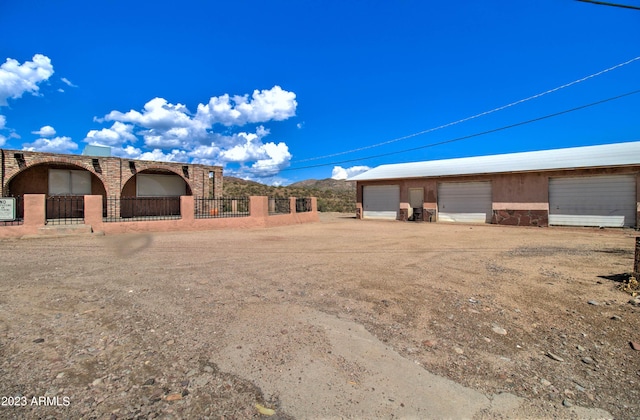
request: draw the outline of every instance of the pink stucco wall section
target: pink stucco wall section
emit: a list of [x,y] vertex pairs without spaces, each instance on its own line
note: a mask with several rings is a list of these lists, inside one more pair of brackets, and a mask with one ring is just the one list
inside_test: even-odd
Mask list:
[[[287,214],[269,215],[268,210],[268,197],[251,197],[249,202],[250,216],[244,217],[200,219],[194,218],[194,196],[181,196],[181,218],[172,220],[137,221],[133,222],[103,222],[102,213],[102,196],[85,196],[85,225],[90,225],[94,232],[103,232],[107,234],[116,234],[132,232],[198,231],[203,230],[242,228],[262,228],[315,222],[319,221],[316,197],[311,198],[312,210],[308,212],[296,213],[296,198],[290,198],[290,204],[291,212]],[[24,224],[17,226],[0,226],[0,238],[19,237],[38,234],[45,225],[46,221],[45,212],[45,194],[24,195]]]

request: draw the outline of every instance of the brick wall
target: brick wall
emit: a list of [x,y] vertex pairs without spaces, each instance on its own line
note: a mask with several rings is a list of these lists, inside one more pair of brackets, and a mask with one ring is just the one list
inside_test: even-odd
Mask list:
[[35,184],[43,184],[43,174],[50,168],[84,169],[92,174],[92,193],[100,195],[104,193],[110,197],[119,197],[127,182],[133,178],[135,174],[142,172],[148,173],[171,172],[183,178],[194,196],[203,197],[222,197],[223,175],[222,167],[182,163],[146,161],[125,159],[114,157],[95,157],[79,155],[70,155],[12,150],[0,150],[1,168],[0,178],[2,183],[2,195],[9,195],[16,192],[10,191],[12,181],[17,180],[13,187],[23,193],[47,193],[41,190],[46,186]]

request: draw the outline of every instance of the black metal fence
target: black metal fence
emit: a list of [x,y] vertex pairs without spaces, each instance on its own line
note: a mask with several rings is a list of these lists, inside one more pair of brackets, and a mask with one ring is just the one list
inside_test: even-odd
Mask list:
[[51,196],[47,197],[45,206],[46,210],[46,224],[51,225],[84,224],[84,196],[61,195],[59,196]]
[[246,217],[250,215],[249,208],[249,197],[240,197],[238,198],[194,198],[194,212],[195,218],[218,218],[241,217]]
[[312,211],[312,205],[311,198],[297,198],[296,201],[296,211],[297,213],[308,212]]
[[16,196],[14,197],[0,197],[3,198],[15,198],[15,218],[12,220],[6,220],[0,221],[0,226],[9,226],[22,225],[24,222],[24,196]]
[[180,208],[180,197],[123,197],[117,198],[111,197],[107,197],[105,201],[106,205],[106,213],[103,219],[106,222],[146,221],[149,220],[167,220],[178,219],[181,217]]
[[290,198],[270,197],[268,199],[268,211],[269,215],[286,214],[290,213]]

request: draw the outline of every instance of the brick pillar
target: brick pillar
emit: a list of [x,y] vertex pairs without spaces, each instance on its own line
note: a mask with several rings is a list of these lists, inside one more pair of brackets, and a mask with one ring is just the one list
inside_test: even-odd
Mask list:
[[290,208],[290,214],[295,214],[297,209],[296,206],[297,197],[291,197],[289,198],[290,202],[289,204]]

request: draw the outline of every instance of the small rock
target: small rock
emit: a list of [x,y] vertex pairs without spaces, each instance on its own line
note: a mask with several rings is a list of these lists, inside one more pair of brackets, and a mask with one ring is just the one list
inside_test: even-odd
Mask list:
[[621,321],[623,319],[620,316],[616,315],[615,315],[611,317],[611,320]]
[[631,341],[633,342],[630,342],[631,348],[637,351],[640,351],[640,343]]
[[507,331],[503,328],[499,326],[495,325],[492,327],[492,331],[497,334],[502,335],[506,335],[507,333]]
[[547,351],[546,356],[556,361],[563,362],[565,361],[560,357],[550,352],[548,352]]
[[436,341],[434,340],[426,340],[422,342],[423,346],[428,347],[434,347],[436,345]]
[[38,338],[32,341],[35,343],[42,343],[46,340],[43,338]]
[[540,381],[543,386],[550,386],[551,384],[551,382],[545,379],[541,379],[541,381]]
[[143,385],[144,386],[150,386],[155,384],[155,379],[153,378],[151,378],[147,380]]
[[580,345],[576,345],[578,346],[576,347],[578,350],[582,352],[583,351],[585,351],[585,348]]
[[174,401],[181,400],[183,397],[181,393],[174,393],[167,395],[165,398],[166,401]]
[[463,354],[464,352],[464,350],[458,347],[454,347],[453,350],[458,354]]
[[565,398],[562,402],[562,405],[566,407],[572,407],[573,405],[573,404],[570,400]]
[[594,300],[589,300],[587,303],[590,305],[598,306],[599,304],[600,303]]
[[56,379],[60,379],[64,377],[65,376],[65,372],[60,372],[56,377]]
[[594,360],[590,357],[586,356],[581,359],[582,362],[586,364],[593,364],[594,362]]
[[151,403],[154,403],[160,401],[162,398],[162,391],[160,390],[156,390],[150,397],[149,399]]

